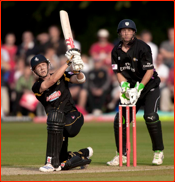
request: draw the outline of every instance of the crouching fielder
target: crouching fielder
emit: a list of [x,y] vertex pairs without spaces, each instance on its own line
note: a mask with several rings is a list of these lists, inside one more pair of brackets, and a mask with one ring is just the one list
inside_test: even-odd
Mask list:
[[[83,67],[83,62],[81,58],[80,53],[77,49],[72,49],[67,51],[65,55],[68,59],[66,63],[59,68],[55,73],[49,74],[49,66],[50,62],[42,55],[38,55],[34,56],[31,60],[31,68],[34,73],[39,77],[37,81],[33,85],[32,89],[36,97],[43,105],[48,116],[47,121],[47,146],[45,164],[44,166],[39,168],[40,171],[45,172],[55,171],[66,170],[79,166],[84,166],[90,163],[92,159],[88,159],[92,156],[93,152],[91,147],[84,148],[76,152],[67,151],[68,149],[68,137],[75,137],[79,132],[84,122],[83,115],[79,112],[77,110],[75,106],[68,87],[68,82],[79,84],[85,83],[85,75],[80,71]],[[66,72],[66,70],[71,64],[73,68],[73,72]]]
[[[134,36],[137,31],[135,23],[129,19],[123,19],[118,25],[117,31],[121,39],[121,41],[116,45],[112,51],[112,68],[121,86],[121,93],[120,100],[121,104],[136,104],[136,113],[142,105],[144,108],[144,117],[147,128],[151,138],[152,144],[152,149],[154,153],[152,164],[159,165],[163,163],[163,157],[164,159],[163,151],[164,147],[163,143],[162,134],[161,123],[157,112],[159,104],[160,96],[160,92],[159,87],[160,79],[157,74],[154,68],[152,61],[152,56],[150,47],[145,43]],[[118,156],[119,148],[119,114],[117,113],[114,120],[114,129],[116,146],[117,150],[116,155],[113,160],[106,163],[109,165],[119,165],[119,154]],[[123,115],[123,158],[123,163],[127,163],[126,152],[126,109],[124,106],[122,111]],[[132,113],[130,110],[130,121],[132,121]]]

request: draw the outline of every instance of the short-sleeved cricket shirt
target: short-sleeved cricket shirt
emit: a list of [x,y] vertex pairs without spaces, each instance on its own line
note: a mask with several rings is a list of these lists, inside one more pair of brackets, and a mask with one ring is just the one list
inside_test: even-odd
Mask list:
[[41,94],[39,91],[41,84],[44,80],[43,80],[39,78],[38,81],[35,82],[32,88],[32,90],[34,93],[37,99],[41,102],[45,109],[46,113],[47,113],[52,109],[57,109],[62,108],[61,106],[65,107],[64,108],[64,113],[67,113],[73,110],[77,110],[75,106],[70,92],[68,86],[68,82],[70,82],[70,77],[74,74],[71,72],[65,72],[63,76],[53,85],[43,92]]
[[154,72],[152,77],[148,83],[146,85],[144,90],[153,88],[159,85],[160,81],[160,79],[158,75],[154,68],[152,59],[152,55],[150,47],[144,42],[143,41],[136,38],[135,37],[131,44],[130,45],[130,49],[126,52],[125,53],[122,49],[122,43],[121,41],[113,48],[112,53],[112,68],[115,74],[116,73],[121,73],[127,80],[130,84],[132,89],[132,86],[133,88],[138,80],[140,83],[145,74],[147,70],[152,69],[154,69]]

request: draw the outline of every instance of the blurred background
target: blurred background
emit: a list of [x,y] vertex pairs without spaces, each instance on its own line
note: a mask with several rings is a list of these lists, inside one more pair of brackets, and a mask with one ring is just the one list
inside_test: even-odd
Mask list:
[[96,116],[117,111],[118,107],[120,88],[115,76],[112,71],[111,66],[111,51],[119,40],[117,33],[117,27],[119,22],[123,19],[131,19],[136,23],[137,31],[137,38],[143,40],[151,47],[154,66],[161,79],[161,90],[160,111],[165,112],[174,112],[174,1],[158,1],[152,2],[142,1],[138,2],[126,1],[106,1],[102,2],[84,1],[75,1],[67,2],[62,1],[46,2],[17,2],[13,1],[11,2],[1,2],[1,98],[1,117],[14,116],[21,117],[26,116],[32,118],[36,116],[46,116],[43,108],[32,93],[31,88],[36,79],[30,69],[30,58],[37,54],[42,54],[51,61],[51,66],[50,72],[55,72],[53,71],[61,66],[66,60],[64,55],[67,49],[65,43],[60,23],[59,11],[64,10],[68,12],[75,41],[75,46],[82,51],[82,58],[85,64],[83,71],[86,74],[87,80],[85,84],[81,85],[70,84],[70,90],[78,110],[85,115],[92,114]]

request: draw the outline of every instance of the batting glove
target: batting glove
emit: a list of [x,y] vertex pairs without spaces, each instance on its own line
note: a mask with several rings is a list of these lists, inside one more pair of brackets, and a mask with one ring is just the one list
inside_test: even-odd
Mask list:
[[80,50],[75,48],[71,48],[73,49],[69,49],[68,52],[67,50],[65,55],[70,62],[75,55],[76,55],[80,56],[81,54],[80,55]]
[[73,73],[75,74],[79,74],[80,72],[80,70],[82,70],[84,66],[84,62],[83,61],[81,58],[81,56],[75,55],[72,60],[72,65]]

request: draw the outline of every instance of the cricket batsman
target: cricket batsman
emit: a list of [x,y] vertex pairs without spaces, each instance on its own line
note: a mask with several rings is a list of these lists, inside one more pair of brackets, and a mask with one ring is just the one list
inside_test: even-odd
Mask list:
[[[84,148],[76,152],[67,151],[68,149],[68,137],[75,137],[79,133],[82,126],[84,122],[84,118],[82,114],[78,112],[75,106],[68,87],[68,82],[79,84],[84,83],[86,79],[84,74],[81,71],[84,65],[79,51],[75,48],[67,51],[65,55],[68,60],[58,69],[54,73],[50,74],[49,71],[50,62],[42,55],[38,55],[34,56],[31,60],[31,68],[34,73],[38,76],[38,80],[33,84],[32,90],[37,98],[42,104],[47,114],[47,144],[45,164],[44,166],[38,169],[43,172],[48,172],[64,170],[68,170],[74,168],[78,166],[85,166],[86,164],[90,164],[91,160],[90,158],[93,154],[93,149],[90,147]],[[73,72],[67,72],[66,69],[72,64]]]
[[[159,165],[163,163],[163,159],[164,157],[163,152],[164,148],[162,135],[161,122],[159,119],[158,110],[160,98],[160,88],[159,90],[160,79],[157,73],[154,68],[152,59],[152,55],[150,47],[144,42],[136,38],[135,35],[137,31],[135,23],[129,19],[125,19],[120,21],[118,25],[117,32],[121,39],[121,41],[113,48],[112,53],[112,68],[117,77],[118,81],[121,86],[121,90],[120,103],[125,105],[129,104],[133,105],[136,104],[136,113],[143,105],[144,111],[144,117],[145,121],[152,143],[152,149],[154,153],[152,164],[155,165]],[[107,165],[115,166],[119,165],[119,114],[117,113],[114,120],[114,128],[116,148],[117,148],[116,155],[111,161],[107,162]],[[126,107],[123,107],[122,114],[123,112],[123,154],[122,159],[123,164],[127,163],[126,150]],[[132,122],[132,110],[130,110],[130,122]]]

